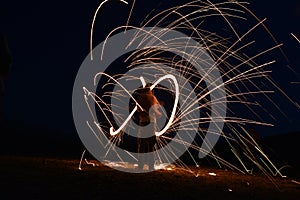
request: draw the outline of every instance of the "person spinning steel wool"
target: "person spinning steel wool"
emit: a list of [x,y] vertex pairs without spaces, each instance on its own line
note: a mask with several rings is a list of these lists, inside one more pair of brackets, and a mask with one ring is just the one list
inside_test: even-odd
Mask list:
[[141,89],[141,92],[137,99],[137,103],[142,107],[142,109],[138,106],[139,117],[139,121],[138,140],[138,169],[143,170],[144,165],[147,164],[150,170],[154,170],[154,147],[156,143],[156,138],[155,134],[156,128],[156,117],[161,118],[162,114],[159,110],[160,105],[157,99],[153,93],[151,89],[151,84],[146,84],[145,88]]
[[0,125],[2,122],[2,100],[4,93],[4,81],[7,77],[9,73],[11,66],[12,62],[12,58],[9,50],[7,41],[4,35],[5,34],[0,33]]

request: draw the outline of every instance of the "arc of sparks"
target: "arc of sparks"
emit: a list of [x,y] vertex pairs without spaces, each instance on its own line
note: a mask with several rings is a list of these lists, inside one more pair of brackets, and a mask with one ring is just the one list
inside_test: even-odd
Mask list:
[[[166,9],[147,21],[149,14],[141,24],[142,28],[128,25],[134,8],[136,0],[133,0],[129,15],[125,26],[121,26],[114,29],[110,32],[104,41],[101,52],[101,60],[103,59],[104,51],[106,43],[111,35],[119,29],[124,29],[124,35],[128,29],[133,28],[138,30],[137,34],[131,40],[126,49],[136,41],[140,42],[139,47],[144,43],[149,42],[146,40],[148,34],[162,44],[166,44],[161,38],[164,33],[152,33],[151,31],[142,33],[144,27],[155,19],[160,19],[154,26],[161,26],[168,16],[174,13],[181,17],[166,26],[166,28],[173,29],[182,27],[191,30],[197,34],[198,39],[202,41],[205,48],[215,58],[215,62],[211,69],[205,75],[201,76],[199,83],[194,83],[194,88],[202,88],[201,84],[205,76],[210,77],[210,72],[221,64],[225,64],[226,68],[222,69],[222,78],[225,77],[224,85],[229,87],[226,91],[231,96],[237,99],[229,100],[225,98],[221,98],[210,102],[206,96],[212,91],[200,93],[201,97],[197,97],[197,101],[187,101],[190,95],[184,96],[184,92],[180,95],[185,99],[184,103],[188,102],[187,107],[181,107],[181,111],[175,118],[175,114],[179,99],[179,87],[176,79],[169,75],[164,76],[170,72],[165,72],[162,76],[151,88],[151,91],[161,80],[170,79],[174,82],[176,90],[175,102],[171,116],[166,126],[160,131],[155,133],[156,136],[161,136],[160,139],[173,140],[178,143],[184,144],[187,146],[191,144],[183,140],[171,138],[163,134],[169,129],[176,128],[179,121],[183,115],[189,116],[192,111],[190,105],[198,102],[203,99],[208,101],[197,108],[199,109],[208,105],[217,104],[223,101],[230,103],[239,103],[259,106],[262,108],[257,101],[253,102],[241,97],[251,94],[258,93],[264,94],[266,98],[272,102],[276,108],[282,112],[278,105],[259,88],[252,79],[254,78],[263,77],[267,80],[286,97],[292,102],[292,101],[283,90],[281,90],[277,84],[264,73],[269,73],[261,68],[276,61],[269,62],[259,65],[255,62],[255,58],[260,56],[265,53],[274,49],[279,48],[283,55],[286,57],[280,45],[265,25],[266,18],[262,20],[258,19],[253,12],[244,6],[248,2],[228,1],[238,5],[250,14],[258,23],[241,35],[231,22],[229,17],[232,17],[231,13],[227,13],[228,10],[233,11],[245,11],[223,6],[229,2],[217,3],[213,3],[209,0],[203,2],[196,0],[181,6]],[[241,164],[246,172],[251,173],[252,172],[239,154],[233,142],[243,146],[243,155],[251,161],[269,177],[268,170],[274,176],[278,175],[282,176],[280,171],[283,167],[278,170],[275,166],[250,135],[240,124],[254,124],[272,126],[271,124],[235,117],[226,117],[226,119],[221,118],[217,118],[211,121],[215,123],[221,120],[225,122],[232,130],[233,134],[222,134],[231,148],[231,151]],[[225,50],[217,48],[219,44],[223,46],[222,40],[226,40],[213,33],[208,30],[203,30],[199,29],[202,22],[195,27],[192,22],[196,19],[202,19],[202,15],[193,17],[195,13],[200,13],[208,10],[217,11],[216,15],[222,17],[226,23],[230,26],[231,30],[237,37],[236,41],[228,47],[224,44]],[[239,48],[238,44],[259,26],[262,26],[276,44],[276,46],[261,52],[251,57],[243,54],[237,54],[244,48],[251,45],[255,40]],[[84,87],[86,104],[87,102],[87,97],[91,96],[108,121],[110,129],[110,135],[117,135],[128,123],[137,109],[137,106],[141,107],[130,94],[130,92],[115,79],[110,76],[109,77],[122,87],[136,103],[134,108],[122,125],[118,130],[114,131],[113,126],[105,114],[97,100],[103,101],[95,94],[90,92]],[[101,0],[102,2],[98,7],[94,15],[90,36],[90,57],[93,61],[93,31],[97,15],[102,6],[110,0]],[[208,156],[215,159],[220,167],[223,164],[244,173],[242,169],[226,161],[217,155],[213,150]],[[192,119],[181,121],[180,129],[188,132],[189,130],[186,124],[197,125],[199,119]],[[144,64],[145,61],[137,55],[131,54],[126,61],[135,56],[130,66],[131,67],[141,63]],[[177,64],[175,57],[170,61],[173,66],[180,66],[183,73],[190,73],[184,68],[189,68],[189,64],[182,69],[183,64],[179,60]],[[190,7],[195,8],[201,8],[186,15],[178,9]],[[244,80],[250,82],[259,92],[251,92],[244,83]],[[191,145],[192,148],[201,152],[209,152],[201,147],[197,145]],[[231,64],[227,58],[235,58],[241,63],[235,64]],[[115,151],[119,157],[123,162],[123,158],[119,156],[118,152],[113,149],[111,145],[104,156],[107,156],[109,151]],[[246,92],[242,93],[243,90],[238,88],[238,83],[242,83],[245,86]],[[139,77],[143,88],[147,85],[144,77]],[[230,91],[231,85],[237,86],[238,91],[237,93]],[[234,123],[239,126],[243,132],[241,133],[230,124]],[[251,68],[248,70],[240,70],[241,66],[245,64]],[[294,33],[290,33],[293,38],[300,44],[300,40]],[[156,56],[150,55],[148,63],[153,63]],[[206,119],[202,117],[203,122],[199,123],[206,123],[212,119],[209,115]],[[94,131],[87,121],[87,124],[101,144],[102,143]],[[164,152],[167,156],[171,156],[175,153],[171,150]],[[101,129],[100,125],[96,121],[95,116],[92,116],[96,125],[99,130]],[[156,48],[155,44],[151,39],[149,47]],[[204,14],[204,18],[215,15],[213,13]],[[176,37],[171,45],[182,45],[176,43]],[[241,134],[244,133],[251,138],[249,140]],[[255,158],[253,152],[255,150],[259,156]],[[189,152],[188,152],[195,163],[198,166],[197,162]],[[84,156],[84,152],[81,157],[80,166],[81,166]],[[115,0],[127,4],[129,3],[124,0]],[[169,61],[158,57],[160,62]],[[165,51],[164,45],[158,49]],[[223,53],[219,56],[215,52],[219,51]],[[257,116],[258,116],[248,105],[247,107]],[[189,60],[195,59],[192,53]],[[186,85],[179,84],[184,90]],[[294,104],[300,109],[300,105],[295,102]],[[159,145],[164,144],[164,140],[161,140]],[[291,84],[299,84],[299,82],[291,82]],[[246,19],[238,15],[237,18]],[[116,137],[115,140],[121,140],[121,138]],[[195,2],[205,3],[199,5]],[[249,143],[254,149],[250,149]],[[159,159],[163,156],[158,154]],[[181,160],[183,166],[187,167]],[[216,83],[215,79],[211,84]],[[141,41],[136,39],[141,37]],[[207,145],[211,145],[209,140]],[[260,165],[259,161],[264,163]],[[157,18],[162,15],[161,19]],[[201,133],[197,133],[202,137]],[[131,153],[127,153],[132,157]],[[147,50],[147,53],[152,52]],[[215,89],[218,89],[218,84]]]
[[158,84],[162,81],[166,79],[171,79],[173,82],[175,86],[175,99],[173,109],[169,120],[166,126],[160,131],[155,133],[156,136],[160,136],[166,132],[172,124],[173,121],[176,113],[176,109],[178,104],[179,98],[179,86],[177,81],[174,75],[173,75],[167,74],[169,75],[166,75],[157,80],[150,88],[151,90]]
[[[110,0],[104,0],[104,1],[100,3],[100,4],[96,10],[94,15],[93,17],[90,33],[90,52],[91,60],[93,60],[93,38],[94,26],[96,19],[98,13],[100,9],[103,5],[109,1]],[[124,0],[118,0],[123,3],[128,4],[128,2]]]
[[[170,127],[175,117],[177,105],[178,105],[179,97],[179,86],[175,76],[168,74],[158,79],[150,88],[152,90],[162,81],[167,79],[171,79],[173,82],[175,86],[175,90],[176,94],[175,96],[175,100],[172,112],[169,120],[165,127],[160,131],[156,131],[155,134],[156,136],[160,136],[166,132]],[[137,110],[137,106],[134,107],[134,108],[126,119],[120,127],[119,127],[115,132],[113,127],[110,128],[110,135],[113,136],[118,134],[127,124]],[[146,85],[146,83],[143,77],[140,77],[143,87],[147,86]]]

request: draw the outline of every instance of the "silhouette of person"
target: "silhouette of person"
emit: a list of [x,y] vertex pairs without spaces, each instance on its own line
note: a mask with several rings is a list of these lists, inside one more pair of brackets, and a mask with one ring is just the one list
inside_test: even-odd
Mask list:
[[159,110],[160,105],[157,99],[150,88],[152,84],[147,84],[145,88],[143,88],[140,94],[137,99],[137,103],[143,108],[141,109],[138,105],[139,119],[138,142],[138,169],[143,170],[144,165],[147,164],[150,170],[154,170],[154,150],[156,142],[156,137],[155,133],[156,129],[156,118],[163,116]]
[[8,75],[10,71],[12,63],[12,59],[11,55],[5,35],[2,33],[0,33],[0,124],[2,120],[2,101],[5,90],[4,86],[4,82]]

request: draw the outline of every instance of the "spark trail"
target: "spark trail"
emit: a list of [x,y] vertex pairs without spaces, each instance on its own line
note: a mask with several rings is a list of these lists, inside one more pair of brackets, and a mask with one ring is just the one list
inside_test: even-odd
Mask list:
[[[95,107],[99,112],[100,118],[90,111],[93,121],[85,120],[87,125],[100,145],[105,147],[105,155],[116,154],[116,160],[107,160],[108,165],[123,163],[123,167],[132,167],[131,163],[126,163],[115,147],[124,145],[124,137],[137,129],[132,120],[139,105],[135,105],[130,111],[130,115],[124,114],[124,110],[129,110],[127,98],[136,103],[134,93],[139,86],[143,87],[148,82],[155,83],[151,89],[158,93],[158,98],[166,99],[171,106],[163,107],[166,119],[165,123],[160,127],[160,131],[156,133],[157,139],[156,150],[163,149],[163,151],[155,151],[156,169],[162,168],[171,169],[169,165],[163,165],[168,161],[176,157],[176,148],[164,148],[171,142],[177,143],[186,147],[186,154],[191,162],[187,164],[179,158],[174,163],[177,169],[184,169],[198,176],[191,166],[199,167],[199,153],[204,154],[222,168],[229,168],[245,173],[253,173],[254,168],[260,170],[269,178],[276,176],[284,177],[280,168],[270,159],[253,134],[248,130],[248,126],[275,126],[266,120],[261,115],[273,118],[272,112],[265,110],[262,102],[269,102],[280,112],[284,113],[270,95],[276,92],[281,92],[291,102],[295,104],[270,77],[272,65],[276,62],[274,59],[262,61],[265,55],[281,47],[274,37],[264,24],[266,19],[260,20],[247,8],[248,2],[233,1],[213,3],[213,1],[192,1],[188,3],[171,7],[164,10],[155,10],[146,16],[139,26],[130,25],[130,20],[138,2],[133,1],[126,25],[115,28],[107,36],[97,55],[93,55],[93,33],[97,15],[103,4],[110,2],[106,0],[101,3],[97,9],[93,18],[90,37],[90,60],[106,60],[106,47],[109,43],[109,38],[119,32],[127,32],[134,29],[136,33],[126,45],[129,49],[134,43],[138,41],[138,48],[128,54],[122,61],[124,73],[106,74],[99,66],[99,72],[94,75],[94,87],[101,88],[94,93],[92,89],[84,87],[84,93],[86,108],[91,111]],[[250,35],[259,30],[269,34],[269,40],[273,42],[273,46],[257,51],[253,51],[258,43]],[[219,137],[227,147],[230,153],[230,159],[224,157],[214,146],[216,142],[213,136]],[[174,30],[185,33],[186,37],[182,38],[165,37]],[[182,137],[174,137],[179,130],[183,132],[185,137],[190,138],[193,142],[189,142]],[[129,150],[125,152],[136,161],[136,155]],[[100,80],[96,81],[99,74],[106,76],[105,82]],[[200,63],[204,66],[203,70],[199,70],[194,66]],[[137,88],[126,88],[126,83],[132,83]],[[190,38],[197,41],[197,45],[190,43]],[[218,94],[223,87],[226,95]],[[84,151],[80,163],[81,170],[84,157]],[[295,35],[291,34],[299,43],[299,39]],[[214,76],[217,70],[221,76]],[[152,27],[162,27],[159,31]],[[212,108],[219,108],[217,113]],[[237,27],[243,23],[241,30]],[[223,117],[218,113],[226,113]],[[210,126],[216,127],[211,131]],[[190,134],[196,131],[196,135]],[[200,46],[204,51],[199,50]]]
[[300,40],[299,39],[295,34],[291,33],[291,35],[295,38],[298,43],[300,43]]

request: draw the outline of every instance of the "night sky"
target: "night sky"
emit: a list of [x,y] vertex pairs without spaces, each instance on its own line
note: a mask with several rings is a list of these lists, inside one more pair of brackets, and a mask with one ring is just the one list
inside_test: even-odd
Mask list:
[[[12,70],[6,83],[6,88],[4,112],[4,117],[9,120],[14,120],[53,128],[65,131],[74,131],[72,112],[72,90],[77,71],[83,60],[89,54],[89,40],[90,28],[94,12],[101,1],[88,1],[80,0],[76,1],[64,0],[41,1],[35,0],[23,1],[1,0],[0,7],[0,17],[1,31],[6,35],[13,58]],[[269,59],[279,59],[273,69],[272,77],[292,99],[300,104],[300,84],[290,84],[300,81],[300,44],[289,33],[293,33],[300,38],[300,0],[272,1],[254,1],[248,6],[260,19],[267,18],[266,24],[279,43],[283,43],[283,49],[288,60],[283,56]],[[95,32],[95,44],[99,44],[114,27],[126,24],[132,1],[127,6],[114,0],[102,10],[97,22]],[[276,125],[272,128],[260,129],[272,133],[284,133],[300,130],[300,111],[282,96],[278,95],[275,100],[281,108],[286,112],[287,118],[278,111],[271,108],[277,121],[270,121]],[[178,2],[170,0],[166,1],[152,0],[146,1],[138,0],[134,9],[131,24],[138,24],[153,9],[159,7],[168,7],[168,2]],[[256,35],[259,41],[264,41],[264,36]],[[291,67],[296,72],[294,73],[287,66]]]

